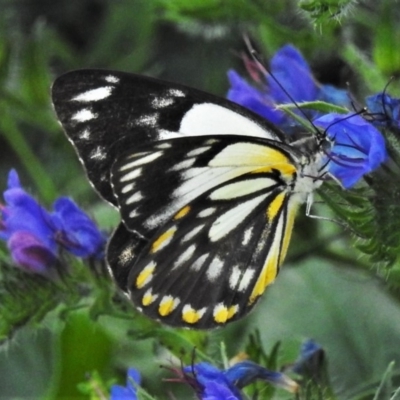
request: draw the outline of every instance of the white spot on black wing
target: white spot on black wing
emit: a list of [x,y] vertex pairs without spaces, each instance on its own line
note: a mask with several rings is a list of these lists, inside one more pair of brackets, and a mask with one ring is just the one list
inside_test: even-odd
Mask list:
[[152,106],[157,109],[167,107],[173,104],[175,100],[171,97],[161,97],[159,98],[154,98],[151,102]]
[[154,114],[141,115],[135,122],[135,124],[138,126],[151,127],[156,127],[158,122],[159,114],[157,113],[152,113]]
[[109,75],[104,78],[107,82],[111,83],[115,83],[114,84],[119,82],[119,78],[115,76],[111,75]]
[[128,198],[125,202],[126,205],[130,205],[131,204],[139,201],[143,199],[144,198],[141,192],[140,191],[133,194],[133,195]]
[[72,101],[85,102],[94,102],[102,100],[110,96],[113,89],[113,87],[109,86],[104,86],[106,87],[102,87],[90,90],[82,93],[76,96],[71,99]]
[[91,133],[89,129],[87,128],[83,130],[78,136],[80,140],[90,140],[91,136]]
[[168,90],[168,94],[171,96],[178,97],[185,97],[185,93],[182,91],[178,89],[177,89],[172,88]]
[[106,159],[107,155],[107,154],[104,148],[100,146],[97,146],[91,153],[89,157],[91,159],[98,160],[102,160]]
[[94,114],[90,109],[86,108],[87,109],[83,109],[75,113],[71,118],[73,120],[77,122],[84,122],[97,118],[97,114]]

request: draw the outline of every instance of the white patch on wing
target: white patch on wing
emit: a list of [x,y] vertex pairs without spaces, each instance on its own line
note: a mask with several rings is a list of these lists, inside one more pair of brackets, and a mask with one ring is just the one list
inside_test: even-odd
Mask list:
[[211,262],[207,270],[206,275],[209,281],[214,282],[221,274],[223,269],[224,263],[219,257],[215,257]]
[[119,170],[122,171],[141,165],[149,163],[153,161],[162,155],[164,153],[161,151],[157,152],[151,153],[149,155],[142,157],[131,162],[129,162],[121,166]]
[[188,152],[186,156],[189,157],[193,157],[201,154],[205,152],[210,149],[210,146],[203,146],[190,151],[191,152]]
[[125,202],[126,205],[130,205],[131,204],[139,201],[143,199],[144,198],[141,192],[139,191],[138,191],[128,198]]
[[249,242],[251,238],[253,229],[253,225],[244,232],[242,243],[243,246],[246,246]]
[[244,272],[240,280],[239,287],[236,289],[240,292],[244,292],[247,289],[253,278],[256,272],[254,268],[247,268]]
[[137,126],[154,127],[156,126],[158,121],[159,115],[158,113],[152,113],[154,114],[141,115],[135,122],[135,123]]
[[181,243],[183,243],[191,239],[197,235],[201,230],[204,226],[204,224],[203,224],[196,227],[190,231],[182,238]]
[[173,88],[169,88],[171,89],[168,89],[168,95],[176,97],[185,97],[185,93],[181,90]]
[[130,183],[122,187],[121,192],[122,193],[124,194],[129,192],[133,190],[135,185],[135,182],[131,183]]
[[119,78],[115,76],[111,75],[109,75],[104,78],[107,82],[111,83],[115,83],[114,84],[119,82]]
[[197,159],[193,158],[191,159],[187,159],[179,163],[174,165],[170,170],[173,171],[178,171],[184,169],[186,169],[192,166],[196,160]]
[[100,146],[97,146],[91,153],[89,157],[90,159],[101,160],[106,159],[106,155],[107,156],[104,148]]
[[237,113],[219,105],[210,103],[204,103],[200,104],[195,104],[185,115],[181,122],[179,132],[192,136],[205,135],[224,135],[228,134],[267,138],[272,139],[276,139],[276,135],[273,133],[264,129],[256,123],[245,117]]
[[129,245],[119,254],[118,258],[120,263],[125,264],[133,259],[135,255],[135,247],[131,245]]
[[173,267],[172,269],[178,268],[179,267],[189,260],[195,251],[196,250],[196,246],[194,244],[190,246],[178,257],[178,258],[175,262]]
[[206,260],[209,254],[207,253],[205,254],[204,254],[194,261],[191,266],[190,269],[194,271],[194,272],[198,272],[201,268]]
[[209,232],[209,236],[210,240],[214,242],[224,237],[228,234],[240,224],[254,209],[256,207],[268,196],[268,193],[263,195],[259,196],[245,202],[239,204],[223,214],[217,218],[210,228]]
[[79,111],[74,114],[71,118],[73,120],[79,122],[84,122],[97,118],[97,114],[94,114],[91,110],[86,108],[86,109],[79,110]]
[[129,218],[136,218],[139,214],[139,213],[137,209],[132,210],[129,214]]
[[157,149],[161,149],[161,150],[170,148],[173,146],[169,143],[165,142],[165,143],[158,144],[156,147]]
[[229,280],[229,286],[232,290],[236,290],[237,286],[237,285],[242,274],[242,273],[241,269],[237,266],[234,266],[232,269],[231,274]]
[[155,97],[151,102],[152,106],[155,108],[164,108],[169,106],[173,104],[175,100],[171,97]]
[[91,133],[89,129],[87,128],[85,129],[81,132],[80,132],[79,136],[78,136],[80,140],[85,140],[85,141],[90,139]]
[[110,96],[113,89],[113,87],[111,86],[104,86],[106,87],[101,87],[87,91],[78,95],[71,99],[72,101],[85,102],[94,102],[105,99],[106,98]]
[[249,179],[236,182],[228,184],[217,189],[212,192],[209,197],[212,200],[227,200],[232,199],[250,194],[270,187],[277,184],[275,180],[268,178],[256,178],[254,179]]
[[201,218],[207,217],[213,214],[216,210],[216,208],[212,207],[208,208],[207,208],[198,213],[198,215],[197,216]]
[[123,182],[135,179],[141,175],[142,169],[143,168],[137,168],[121,177],[120,180],[120,182]]

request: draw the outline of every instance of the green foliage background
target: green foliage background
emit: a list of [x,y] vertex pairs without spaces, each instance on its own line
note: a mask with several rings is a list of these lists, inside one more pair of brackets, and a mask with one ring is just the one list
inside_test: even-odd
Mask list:
[[[239,55],[243,48],[243,33],[250,34],[267,59],[281,46],[289,42],[298,47],[309,61],[318,80],[350,89],[356,95],[355,104],[362,104],[365,95],[383,90],[390,77],[400,74],[400,4],[393,0],[355,2],[351,1],[179,0],[52,0],[0,0],[0,187],[4,189],[9,168],[16,168],[26,186],[48,207],[59,194],[71,196],[95,217],[101,227],[110,231],[118,223],[118,215],[95,194],[88,183],[73,150],[58,125],[50,103],[50,86],[55,77],[68,70],[93,67],[126,70],[182,83],[224,96],[228,88],[226,72],[231,67],[243,72]],[[224,341],[228,358],[245,349],[249,334],[259,330],[262,347],[268,352],[281,340],[280,365],[295,358],[299,342],[312,337],[327,351],[330,380],[338,399],[390,399],[389,383],[400,386],[400,309],[398,284],[400,265],[396,257],[399,243],[395,243],[391,269],[357,249],[355,245],[363,241],[334,223],[311,219],[299,214],[289,256],[277,282],[268,289],[256,311],[242,321],[209,333],[184,332],[162,329],[130,311],[129,304],[123,302],[118,310],[111,308],[107,282],[88,277],[84,265],[70,260],[78,274],[58,286],[24,276],[10,267],[6,247],[2,245],[0,255],[3,264],[0,275],[19,294],[10,300],[0,289],[0,334],[3,340],[0,350],[0,398],[89,399],[93,392],[81,382],[98,382],[87,378],[96,371],[101,377],[99,387],[116,379],[123,383],[127,366],[138,367],[144,376],[144,387],[161,399],[171,390],[179,398],[188,398],[190,394],[175,384],[161,382],[170,373],[158,366],[170,364],[175,355],[190,363],[192,345],[197,344],[199,357],[221,360],[220,343]],[[72,289],[81,281],[93,284],[95,296],[83,300]],[[322,204],[313,213],[330,217],[335,216],[332,209]],[[370,232],[369,244],[379,248],[385,246]],[[398,82],[390,84],[390,93],[399,96]],[[375,392],[385,371],[385,388]],[[396,206],[396,197],[392,196],[382,204]],[[291,398],[288,394],[277,392],[275,398]],[[342,210],[342,217],[357,218]],[[321,194],[329,204],[330,196]],[[397,234],[396,225],[389,227]]]

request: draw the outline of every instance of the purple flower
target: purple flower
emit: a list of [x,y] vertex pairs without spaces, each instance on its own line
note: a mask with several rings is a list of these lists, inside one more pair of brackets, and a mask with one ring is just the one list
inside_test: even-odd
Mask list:
[[[350,106],[350,100],[347,91],[328,85],[321,85],[314,78],[307,62],[296,48],[290,45],[284,45],[273,57],[270,64],[271,74],[263,75],[264,83],[257,88],[250,85],[234,71],[227,72],[231,87],[227,94],[227,98],[253,111],[282,128],[290,129],[295,123],[281,111],[276,109],[276,105],[295,102],[299,103],[319,100],[343,106]],[[257,66],[248,61],[247,64],[250,74],[258,81]],[[318,116],[316,111],[308,112],[310,117]]]
[[228,386],[215,381],[209,381],[205,387],[201,399],[204,400],[238,400],[242,398],[237,396],[231,390]]
[[372,113],[373,119],[372,123],[379,127],[393,127],[400,128],[400,99],[394,98],[389,95],[385,93],[379,93],[374,95],[373,95],[366,98],[366,103],[368,110]]
[[250,85],[234,71],[231,70],[227,72],[231,87],[227,95],[227,98],[251,110],[264,118],[277,125],[282,125],[286,119],[285,113],[275,108],[275,103],[272,97]]
[[299,51],[294,47],[290,45],[284,45],[272,58],[270,64],[271,72],[275,79],[269,74],[265,77],[268,83],[270,94],[277,104],[292,103],[293,101],[282,89],[278,81],[282,86],[296,102],[311,101],[318,99],[318,94],[319,90],[317,84],[312,75],[310,67]]
[[52,265],[57,256],[57,245],[55,241],[51,218],[50,214],[42,207],[28,194],[21,187],[18,176],[15,170],[11,170],[8,179],[8,188],[3,195],[7,206],[1,206],[0,239],[6,240],[11,253],[12,257],[16,264],[24,269],[32,272],[43,273]]
[[387,159],[387,155],[384,138],[376,128],[361,117],[353,114],[337,114],[331,113],[318,118],[314,122],[316,126],[326,129],[329,137],[334,140],[334,146],[329,155],[330,160],[329,171],[332,175],[339,179],[345,188],[350,188],[364,175],[374,170],[383,162]]
[[73,254],[79,257],[84,257],[95,256],[98,258],[102,257],[103,253],[105,239],[94,223],[71,199],[65,198],[59,198],[53,205],[55,211],[52,216],[54,227],[57,232],[57,241],[66,249]]
[[113,385],[111,389],[111,395],[110,400],[138,400],[136,386],[140,385],[141,381],[140,373],[134,368],[130,368],[128,369],[126,386]]
[[46,274],[57,260],[59,248],[63,248],[75,255],[81,257],[87,257],[91,256],[100,257],[103,253],[105,239],[93,222],[72,200],[65,198],[58,199],[54,204],[54,212],[50,213],[46,210],[30,195],[22,188],[16,170],[11,170],[8,179],[8,188],[3,194],[6,205],[0,205],[0,239],[7,241],[12,257],[17,265],[27,271]]
[[275,386],[283,388],[293,393],[298,391],[298,384],[282,373],[271,371],[250,361],[244,361],[236,364],[226,370],[222,371],[210,364],[203,362],[184,369],[184,373],[192,373],[197,386],[192,383],[201,400],[225,400],[226,398],[234,400],[239,400],[243,398],[240,389],[248,385],[258,379],[264,380]]

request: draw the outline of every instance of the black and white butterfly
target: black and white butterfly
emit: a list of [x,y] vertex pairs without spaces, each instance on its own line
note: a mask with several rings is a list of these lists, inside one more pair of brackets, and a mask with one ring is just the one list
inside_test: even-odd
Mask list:
[[249,312],[269,284],[273,282],[285,257],[297,208],[306,201],[310,204],[313,191],[321,185],[326,169],[324,150],[327,139],[322,135],[314,135],[290,144],[279,130],[257,115],[227,100],[184,86],[128,73],[102,70],[80,70],[65,74],[55,81],[52,92],[56,113],[85,168],[89,179],[101,196],[119,209],[122,221],[109,241],[106,260],[119,287],[130,295],[133,302],[141,312],[168,325],[203,329],[216,327],[241,318]]

